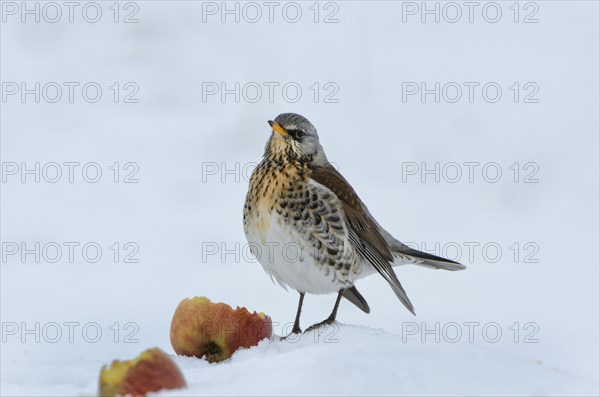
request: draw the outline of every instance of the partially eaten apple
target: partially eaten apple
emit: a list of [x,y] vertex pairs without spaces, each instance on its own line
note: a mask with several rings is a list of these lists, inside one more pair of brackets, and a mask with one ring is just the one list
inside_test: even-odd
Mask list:
[[235,309],[224,303],[214,303],[205,297],[193,297],[195,298],[182,300],[176,309],[171,323],[170,338],[173,349],[179,355],[200,357],[212,362],[219,362],[230,358],[237,349],[255,346],[262,340],[272,336],[272,323],[271,318],[263,313],[250,312],[244,307]]
[[139,397],[146,396],[146,393],[162,390],[180,389],[187,386],[185,380],[179,368],[169,355],[158,348],[152,348],[143,352],[137,357],[131,360],[122,361],[118,360],[114,360],[110,366],[103,366],[101,370],[99,382],[99,396],[113,397],[129,395]]

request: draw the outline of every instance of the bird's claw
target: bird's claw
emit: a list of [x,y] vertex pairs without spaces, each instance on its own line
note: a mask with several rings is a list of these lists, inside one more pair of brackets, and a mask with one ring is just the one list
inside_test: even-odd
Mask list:
[[294,327],[291,332],[291,333],[286,336],[279,337],[281,341],[285,340],[291,336],[294,335],[302,334],[302,330],[298,327],[294,326]]
[[324,326],[329,326],[335,323],[336,323],[335,319],[329,318],[321,322],[315,324],[307,328],[304,332],[305,333],[312,331]]

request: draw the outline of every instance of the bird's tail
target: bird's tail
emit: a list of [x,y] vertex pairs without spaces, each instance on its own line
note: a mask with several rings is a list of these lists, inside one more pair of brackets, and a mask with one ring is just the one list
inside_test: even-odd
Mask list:
[[393,251],[394,258],[395,260],[393,265],[396,266],[408,264],[413,264],[425,267],[452,271],[465,270],[466,266],[455,261],[417,250],[402,244],[402,247],[394,247]]
[[[452,271],[463,270],[467,267],[455,261],[454,261],[414,249],[401,242],[395,238],[377,222],[375,222],[381,234],[386,241],[394,257],[394,261],[393,266],[398,266],[406,264],[413,264],[431,268],[448,270]],[[366,212],[372,217],[367,209]]]

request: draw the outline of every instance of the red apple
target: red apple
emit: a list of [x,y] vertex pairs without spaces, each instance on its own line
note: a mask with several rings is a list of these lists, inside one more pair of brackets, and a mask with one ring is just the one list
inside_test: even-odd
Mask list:
[[272,336],[272,323],[271,318],[263,313],[249,312],[245,307],[233,309],[225,303],[214,303],[205,297],[196,297],[182,300],[174,312],[170,332],[170,338],[173,349],[178,355],[204,357],[210,362],[219,362],[230,358],[237,349],[255,346],[262,340]]
[[112,397],[120,395],[145,396],[147,392],[152,392],[167,389],[178,389],[186,386],[185,380],[180,370],[177,365],[170,356],[158,348],[152,348],[143,352],[137,357],[131,360],[122,361],[114,360],[109,367],[105,365],[101,370],[99,382],[99,396],[103,396]]

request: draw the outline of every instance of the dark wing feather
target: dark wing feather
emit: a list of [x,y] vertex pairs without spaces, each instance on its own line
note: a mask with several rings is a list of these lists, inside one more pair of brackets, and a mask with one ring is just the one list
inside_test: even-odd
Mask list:
[[344,213],[346,217],[350,242],[354,247],[382,276],[388,282],[399,299],[413,315],[415,314],[413,306],[392,268],[391,264],[394,260],[391,250],[375,223],[364,210],[365,206],[345,178],[332,166],[314,168],[311,174],[312,179],[331,190],[342,203]]
[[354,285],[350,288],[344,290],[343,296],[363,311],[368,314],[370,313],[370,309],[368,304],[364,298],[356,288]]

